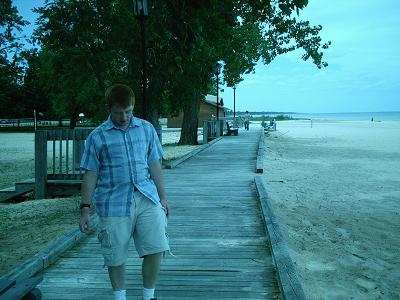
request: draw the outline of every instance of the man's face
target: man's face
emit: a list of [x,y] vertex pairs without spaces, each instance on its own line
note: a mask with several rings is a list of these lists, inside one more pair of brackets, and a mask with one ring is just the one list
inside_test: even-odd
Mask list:
[[133,105],[124,108],[119,106],[114,105],[110,108],[110,112],[111,118],[114,124],[118,127],[125,129],[129,126],[133,111]]

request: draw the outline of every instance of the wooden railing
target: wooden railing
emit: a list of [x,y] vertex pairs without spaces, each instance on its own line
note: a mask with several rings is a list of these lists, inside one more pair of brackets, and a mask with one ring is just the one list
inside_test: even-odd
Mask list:
[[84,145],[86,138],[93,129],[58,129],[54,130],[39,130],[35,132],[35,199],[45,198],[47,194],[47,184],[49,180],[81,180],[83,174],[79,166],[81,157],[83,153]]
[[221,136],[223,136],[223,134],[225,119],[221,119],[217,120],[207,120],[203,122],[203,144],[205,144],[210,141]]

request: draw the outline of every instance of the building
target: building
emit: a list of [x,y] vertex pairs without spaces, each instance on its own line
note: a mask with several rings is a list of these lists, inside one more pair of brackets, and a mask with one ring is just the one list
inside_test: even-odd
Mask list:
[[[209,120],[213,117],[216,117],[217,106],[216,101],[216,96],[212,95],[207,95],[200,103],[199,118],[198,123],[198,127],[203,127],[203,121]],[[170,128],[181,128],[183,116],[183,112],[180,112],[178,116],[168,118],[167,127]],[[219,108],[219,118],[225,118],[229,109],[225,107],[220,105]],[[222,99],[224,99],[220,98],[220,103]]]

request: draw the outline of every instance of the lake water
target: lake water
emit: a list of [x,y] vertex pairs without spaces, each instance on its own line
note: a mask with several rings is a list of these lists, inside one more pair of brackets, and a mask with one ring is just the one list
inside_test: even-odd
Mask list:
[[279,113],[281,114],[288,115],[294,118],[300,118],[318,120],[332,120],[355,121],[364,121],[373,119],[375,121],[400,121],[400,111],[396,111],[392,112],[359,112],[337,113]]

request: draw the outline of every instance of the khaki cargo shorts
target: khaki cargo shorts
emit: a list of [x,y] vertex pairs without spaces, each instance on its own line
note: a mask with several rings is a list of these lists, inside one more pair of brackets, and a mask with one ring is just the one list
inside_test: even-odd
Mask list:
[[99,217],[99,232],[98,237],[101,247],[101,252],[104,258],[104,264],[107,266],[119,266],[125,263],[128,257],[128,248],[132,236],[137,251],[140,257],[147,255],[169,251],[169,244],[166,231],[167,225],[167,219],[165,210],[160,203],[156,204],[138,191],[135,191],[133,196],[131,210],[131,216],[115,217]]

